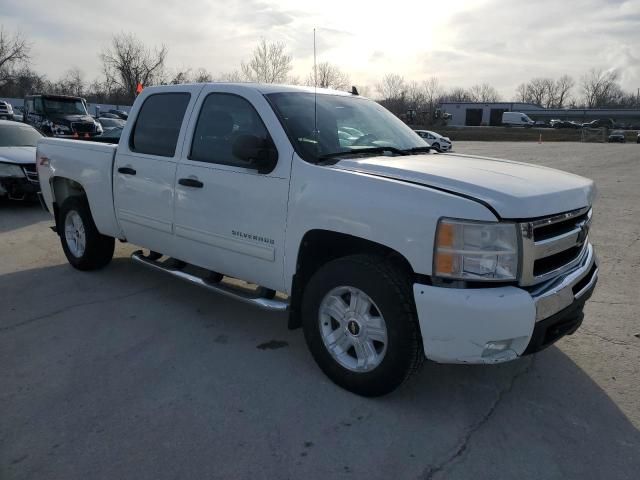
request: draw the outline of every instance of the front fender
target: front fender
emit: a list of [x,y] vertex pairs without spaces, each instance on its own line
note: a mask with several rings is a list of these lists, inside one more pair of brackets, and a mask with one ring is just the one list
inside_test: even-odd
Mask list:
[[400,253],[408,262],[417,274],[431,275],[433,245],[438,219],[443,216],[490,221],[497,221],[496,217],[483,205],[472,200],[423,186],[331,167],[310,164],[294,156],[289,202],[289,208],[285,246],[285,284],[291,289],[291,279],[296,271],[298,254],[303,237],[308,231],[318,229],[346,234],[380,244]]

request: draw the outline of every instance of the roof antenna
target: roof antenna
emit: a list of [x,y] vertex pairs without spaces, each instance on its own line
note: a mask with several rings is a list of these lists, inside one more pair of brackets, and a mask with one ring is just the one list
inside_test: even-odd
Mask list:
[[319,146],[317,124],[317,75],[316,52],[316,30],[314,27],[313,32],[313,43],[314,65],[314,125],[314,135],[316,142],[316,148],[320,147]]
[[357,90],[356,86],[352,86],[351,90],[351,94],[355,96],[358,96],[359,94],[358,90]]

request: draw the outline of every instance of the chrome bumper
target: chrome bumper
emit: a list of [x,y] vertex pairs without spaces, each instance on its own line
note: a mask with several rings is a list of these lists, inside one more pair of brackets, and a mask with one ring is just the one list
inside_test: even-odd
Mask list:
[[530,293],[535,302],[536,310],[536,323],[557,313],[578,300],[593,288],[597,281],[598,273],[598,260],[590,243],[575,268],[557,277],[537,286]]

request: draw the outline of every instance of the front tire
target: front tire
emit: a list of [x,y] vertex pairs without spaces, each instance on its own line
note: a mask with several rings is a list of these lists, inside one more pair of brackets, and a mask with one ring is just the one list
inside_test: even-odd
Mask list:
[[63,250],[70,264],[75,268],[81,270],[94,270],[104,267],[111,261],[114,251],[115,239],[101,234],[97,230],[87,203],[84,199],[76,197],[69,197],[62,205],[60,209],[58,227]]
[[432,146],[436,151],[441,152],[440,144],[438,143],[434,143]]
[[370,255],[354,255],[334,260],[321,267],[312,277],[305,289],[302,301],[303,326],[306,342],[317,364],[334,383],[356,394],[369,397],[384,395],[394,390],[414,373],[425,359],[410,285],[402,271],[383,257]]

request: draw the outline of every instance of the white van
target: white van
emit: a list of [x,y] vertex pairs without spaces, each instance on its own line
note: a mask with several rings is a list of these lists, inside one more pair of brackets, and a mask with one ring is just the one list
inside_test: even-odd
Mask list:
[[507,127],[512,126],[521,126],[527,128],[533,126],[535,122],[526,115],[527,114],[516,112],[504,112],[502,116],[502,124]]

